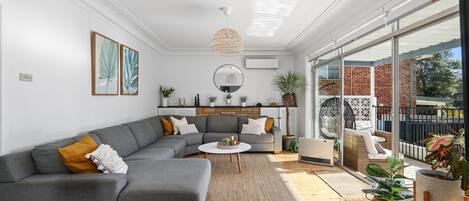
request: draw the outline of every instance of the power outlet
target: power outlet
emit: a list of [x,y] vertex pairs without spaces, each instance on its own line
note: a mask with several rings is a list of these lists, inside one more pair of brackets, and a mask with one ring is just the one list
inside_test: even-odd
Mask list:
[[20,73],[19,76],[19,80],[22,81],[28,82],[32,82],[32,74],[22,73]]

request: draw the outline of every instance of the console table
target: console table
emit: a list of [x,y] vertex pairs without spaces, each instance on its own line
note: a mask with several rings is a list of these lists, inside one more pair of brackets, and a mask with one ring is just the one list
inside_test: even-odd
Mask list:
[[[283,106],[261,106],[263,107],[251,106],[244,107],[238,106],[214,106],[216,107],[202,106],[197,107],[191,106],[182,107],[176,106],[170,106],[166,107],[158,106],[158,115],[164,115],[187,116],[197,116],[220,115],[237,115],[262,116],[266,116],[274,118],[274,124],[278,127],[283,131],[286,132],[285,120],[286,118],[286,108]],[[290,107],[290,131],[292,134],[296,134],[297,122],[297,107]]]

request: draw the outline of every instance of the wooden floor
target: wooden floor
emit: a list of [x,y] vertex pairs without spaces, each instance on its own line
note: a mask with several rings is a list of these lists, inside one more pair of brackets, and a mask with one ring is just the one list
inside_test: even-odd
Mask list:
[[265,200],[270,201],[334,201],[345,200],[340,195],[318,176],[315,173],[320,172],[341,173],[345,171],[336,167],[330,167],[301,163],[297,161],[297,154],[292,153],[270,154],[246,153],[241,155],[242,161],[242,173],[238,172],[236,157],[231,162],[228,155],[209,155],[208,158],[212,163],[212,176],[207,197],[207,201],[232,201],[248,201],[252,200],[261,201]]

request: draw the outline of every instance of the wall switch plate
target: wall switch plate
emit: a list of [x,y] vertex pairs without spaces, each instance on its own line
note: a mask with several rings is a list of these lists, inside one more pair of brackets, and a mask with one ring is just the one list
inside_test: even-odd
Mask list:
[[19,80],[22,81],[28,82],[32,82],[32,74],[22,73],[20,73],[19,76]]

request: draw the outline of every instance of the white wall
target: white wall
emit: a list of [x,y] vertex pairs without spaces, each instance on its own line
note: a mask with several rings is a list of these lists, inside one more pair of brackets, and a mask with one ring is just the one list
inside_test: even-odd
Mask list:
[[306,55],[300,53],[294,55],[294,71],[305,76],[307,84],[308,84],[306,88],[297,93],[298,117],[297,116],[298,122],[297,135],[301,137],[311,137],[312,135],[311,131],[312,103],[312,99],[311,90],[313,86],[311,84],[311,79],[312,75],[311,70],[311,66],[307,64]]
[[232,105],[240,105],[239,96],[248,96],[248,105],[254,105],[259,102],[267,106],[271,100],[275,100],[278,104],[282,104],[280,94],[272,84],[272,79],[278,74],[293,70],[293,56],[276,56],[280,62],[280,68],[275,70],[269,69],[245,69],[243,57],[233,56],[162,56],[160,66],[158,73],[163,76],[159,80],[160,85],[174,87],[176,91],[169,99],[169,105],[177,105],[179,97],[186,97],[186,105],[193,105],[194,101],[194,96],[199,92],[201,100],[201,105],[208,105],[208,96],[218,96],[216,105],[225,105],[225,99],[223,93],[216,88],[213,81],[213,74],[218,67],[225,64],[233,64],[239,67],[244,75],[244,84],[239,90],[233,93],[233,100]]
[[[2,53],[1,64],[1,120],[2,120],[0,153],[3,154],[18,150],[26,149],[38,144],[74,135],[94,129],[155,115],[158,99],[158,76],[163,73],[157,71],[158,53],[118,26],[69,0],[1,0],[1,49]],[[94,30],[139,51],[140,55],[139,96],[111,96],[107,97],[91,96],[91,60],[90,33]],[[21,72],[33,74],[33,82],[18,82],[18,74]]]

